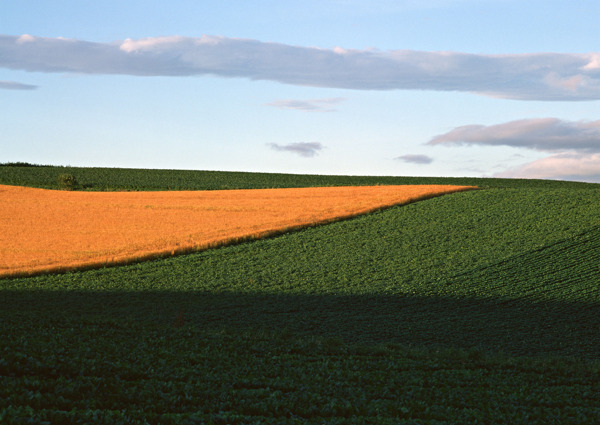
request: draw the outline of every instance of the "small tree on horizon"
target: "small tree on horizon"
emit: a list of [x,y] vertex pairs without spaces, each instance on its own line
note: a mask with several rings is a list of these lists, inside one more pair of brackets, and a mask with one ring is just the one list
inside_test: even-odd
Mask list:
[[71,174],[60,174],[58,177],[58,184],[61,190],[74,190],[78,187],[78,183],[75,177]]

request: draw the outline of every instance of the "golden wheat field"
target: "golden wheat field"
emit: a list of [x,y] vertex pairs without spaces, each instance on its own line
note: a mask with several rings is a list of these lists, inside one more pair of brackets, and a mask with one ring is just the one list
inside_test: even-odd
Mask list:
[[286,231],[362,214],[382,208],[411,202],[447,193],[471,189],[467,186],[435,185],[373,186],[199,191],[123,192],[92,192],[60,191],[0,185],[0,276],[22,276],[119,264],[205,249],[247,239],[258,238]]

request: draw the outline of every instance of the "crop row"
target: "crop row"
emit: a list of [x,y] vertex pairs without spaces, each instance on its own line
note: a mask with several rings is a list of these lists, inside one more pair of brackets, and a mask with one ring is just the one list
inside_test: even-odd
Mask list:
[[[519,254],[497,263],[461,273],[445,281],[446,286],[445,293],[453,296],[523,300],[541,302],[579,302],[583,305],[599,301],[598,286],[589,283],[600,280],[600,227],[595,226],[582,233],[538,249]],[[469,286],[459,284],[464,281],[469,282]],[[463,292],[457,290],[457,285]]]

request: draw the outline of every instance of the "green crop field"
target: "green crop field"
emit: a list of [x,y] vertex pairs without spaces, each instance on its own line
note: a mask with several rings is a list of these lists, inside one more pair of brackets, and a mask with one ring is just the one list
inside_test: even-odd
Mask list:
[[143,190],[249,188],[380,184],[475,184],[483,190],[456,193],[275,237],[177,257],[119,267],[0,281],[0,423],[209,424],[466,424],[599,424],[600,416],[600,184],[530,180],[289,175],[165,170],[138,170],[10,165],[0,166],[0,183],[58,188],[57,175],[75,175],[79,190]]

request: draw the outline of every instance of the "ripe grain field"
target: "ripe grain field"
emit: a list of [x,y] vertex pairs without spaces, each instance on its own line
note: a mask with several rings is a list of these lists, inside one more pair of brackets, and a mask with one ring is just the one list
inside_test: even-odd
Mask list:
[[[185,176],[187,189],[231,187],[275,187],[299,185],[454,184],[480,186],[486,190],[456,193],[271,238],[176,257],[119,267],[0,281],[0,423],[44,422],[55,423],[374,423],[448,424],[453,423],[591,424],[600,423],[600,271],[595,260],[600,257],[600,185],[563,182],[517,180],[268,175],[138,170],[70,169],[85,190],[117,188],[115,176],[131,175],[136,187],[123,183],[118,189],[142,189],[144,179],[153,191],[173,186],[174,181]],[[28,180],[32,186],[52,187],[63,167],[0,167],[0,184]]]
[[347,218],[400,204],[404,204],[459,191],[476,189],[470,186],[426,185],[379,186],[198,191],[119,192],[86,192],[47,190],[15,186],[0,185],[0,196],[3,200],[0,210],[0,277],[31,275],[125,264],[207,249],[264,237]]

